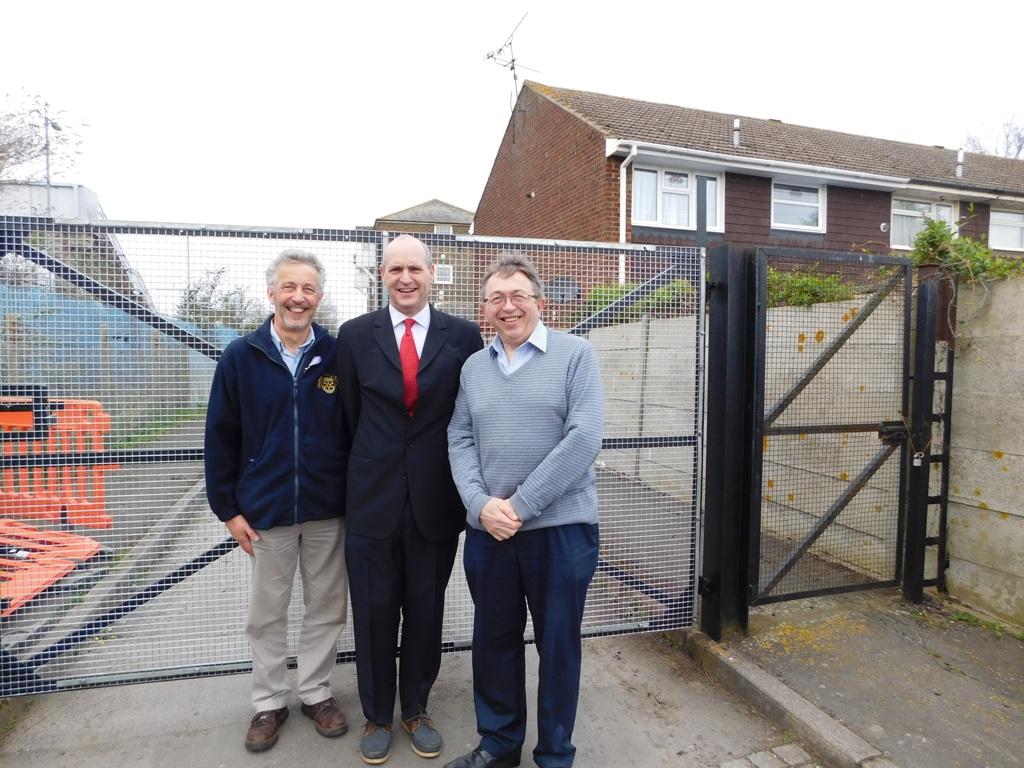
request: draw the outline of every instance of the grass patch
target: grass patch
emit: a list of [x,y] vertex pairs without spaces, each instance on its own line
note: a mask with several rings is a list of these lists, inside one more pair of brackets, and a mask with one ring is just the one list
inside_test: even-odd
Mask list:
[[[1000,636],[1004,634],[1005,628],[997,622],[981,618],[971,613],[963,611],[954,611],[950,617],[952,621],[963,623],[973,627],[986,629]],[[1022,632],[1022,639],[1024,639],[1024,632]]]
[[196,420],[205,416],[206,409],[202,407],[179,409],[160,414],[151,420],[143,423],[138,431],[116,442],[114,448],[119,449],[130,449],[149,442],[164,435],[179,424]]
[[6,740],[14,730],[20,716],[31,704],[31,699],[21,698],[0,698],[0,747],[6,742]]

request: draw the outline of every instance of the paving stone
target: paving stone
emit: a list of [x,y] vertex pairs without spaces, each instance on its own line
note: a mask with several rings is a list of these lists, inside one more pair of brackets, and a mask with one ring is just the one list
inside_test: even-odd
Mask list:
[[770,751],[762,751],[747,756],[746,758],[758,768],[787,768],[787,764],[782,759],[778,757]]
[[788,766],[799,766],[811,762],[811,758],[806,751],[796,744],[786,744],[772,748],[772,752],[782,759]]
[[752,768],[752,764],[745,758],[741,758],[739,759],[731,760],[720,765],[719,768]]

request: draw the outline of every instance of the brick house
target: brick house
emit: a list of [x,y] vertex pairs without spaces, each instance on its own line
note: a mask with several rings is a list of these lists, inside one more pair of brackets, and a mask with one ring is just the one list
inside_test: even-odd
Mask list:
[[791,125],[778,121],[716,113],[525,82],[521,90],[480,201],[474,221],[475,234],[673,245],[765,245],[897,253],[909,248],[926,217],[943,219],[1006,255],[1024,256],[1024,161]]
[[418,205],[376,219],[372,228],[378,230],[417,233],[454,234],[468,234],[473,221],[474,213],[437,199],[433,199]]

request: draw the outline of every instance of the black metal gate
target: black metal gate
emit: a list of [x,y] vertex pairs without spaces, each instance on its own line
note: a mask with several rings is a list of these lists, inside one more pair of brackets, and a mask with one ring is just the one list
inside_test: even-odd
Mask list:
[[907,437],[911,264],[907,259],[764,248],[756,250],[754,282],[757,312],[754,324],[752,472],[750,485],[749,604],[895,584],[899,578]]

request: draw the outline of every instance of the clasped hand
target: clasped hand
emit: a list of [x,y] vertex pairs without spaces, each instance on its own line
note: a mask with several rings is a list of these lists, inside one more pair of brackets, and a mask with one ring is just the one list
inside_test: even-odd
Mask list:
[[481,511],[480,516],[480,521],[485,530],[494,538],[499,541],[503,541],[512,537],[522,527],[522,522],[507,499],[491,498]]

